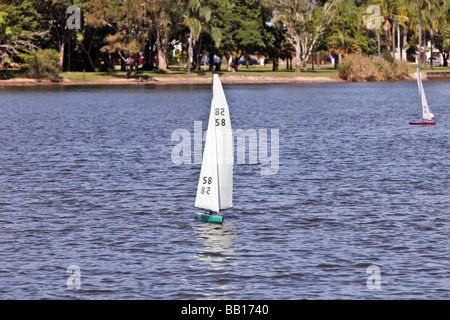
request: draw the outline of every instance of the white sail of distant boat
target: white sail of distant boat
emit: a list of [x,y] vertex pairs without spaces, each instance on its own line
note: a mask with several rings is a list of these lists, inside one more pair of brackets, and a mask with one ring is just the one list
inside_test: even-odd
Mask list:
[[419,92],[421,98],[422,112],[422,118],[425,120],[431,120],[435,117],[434,116],[430,111],[426,97],[422,82],[420,76],[420,71],[421,70],[417,69],[417,77]]
[[[195,203],[195,207],[200,208],[218,213],[221,210],[232,208],[233,177],[233,140],[229,109],[223,89],[218,75],[213,75],[213,92],[208,125],[202,162]],[[204,220],[200,217],[202,213],[196,213],[197,218]]]
[[430,111],[425,93],[422,82],[420,76],[420,71],[418,67],[417,70],[417,81],[419,93],[421,99],[422,115],[422,120],[424,121],[416,122],[410,122],[410,124],[435,124],[435,122],[431,121],[434,117],[433,113]]

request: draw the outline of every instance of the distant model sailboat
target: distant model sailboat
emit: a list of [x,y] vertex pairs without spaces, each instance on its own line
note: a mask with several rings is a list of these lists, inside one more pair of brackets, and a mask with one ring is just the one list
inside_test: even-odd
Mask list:
[[223,222],[223,217],[219,215],[219,212],[232,207],[233,177],[233,141],[229,109],[223,89],[218,75],[213,75],[213,83],[212,88],[213,92],[210,113],[200,174],[195,203],[195,207],[208,210],[208,213],[196,212],[195,215],[199,220],[219,224]]
[[422,110],[422,121],[413,122],[409,122],[410,124],[431,125],[435,125],[436,123],[437,122],[431,121],[434,117],[429,108],[428,104],[424,90],[420,76],[420,71],[418,67],[417,69],[417,78],[418,88],[421,100]]

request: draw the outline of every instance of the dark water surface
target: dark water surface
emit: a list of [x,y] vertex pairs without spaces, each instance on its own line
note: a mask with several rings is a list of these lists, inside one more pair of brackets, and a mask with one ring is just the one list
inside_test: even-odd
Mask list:
[[[420,112],[417,84],[413,81],[395,83],[224,85],[230,107],[233,129],[279,129],[279,169],[275,175],[261,175],[262,163],[236,164],[234,170],[234,208],[226,212],[223,226],[201,223],[194,218],[194,203],[200,167],[198,163],[175,164],[170,154],[179,141],[172,141],[171,136],[176,129],[185,129],[193,135],[195,121],[202,121],[205,131],[209,114],[211,86],[43,87],[0,88],[0,299],[450,299],[450,81],[423,82],[430,106],[437,119],[436,127],[409,126],[409,121],[418,119]],[[67,267],[77,265],[81,272],[81,289],[69,289]],[[367,285],[371,264],[380,267],[381,287]]]

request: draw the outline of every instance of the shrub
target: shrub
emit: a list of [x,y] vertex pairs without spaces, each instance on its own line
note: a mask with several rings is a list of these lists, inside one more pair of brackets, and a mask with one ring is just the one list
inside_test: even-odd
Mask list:
[[59,64],[60,54],[56,50],[52,49],[40,49],[25,57],[25,65],[23,66],[25,73],[26,77],[37,79],[39,80],[48,79],[52,81],[56,81],[60,80],[60,76],[61,68]]
[[373,63],[374,63],[377,68],[379,75],[382,80],[393,80],[393,75],[392,64],[387,60],[383,58],[376,58]]
[[403,80],[408,78],[409,68],[407,62],[393,60],[392,63],[383,58],[378,58],[374,59],[356,54],[352,54],[345,57],[344,58],[342,63],[339,68],[339,77],[347,81],[359,82],[364,81],[388,81]]
[[394,61],[394,59],[391,53],[390,52],[385,50],[382,55],[383,58],[390,63],[393,63]]
[[395,61],[394,64],[394,68],[395,80],[403,80],[408,78],[409,76],[409,66],[407,62],[405,61]]
[[351,54],[351,55],[344,57],[340,66],[339,67],[339,77],[347,81],[357,82],[366,81],[375,81],[379,80],[379,73],[371,58],[362,56],[358,54]]
[[383,80],[390,81],[403,80],[407,78],[409,72],[409,68],[408,64],[404,61],[399,61],[395,60],[391,63],[382,58],[380,58],[375,60],[375,64],[376,64],[379,70],[382,75]]

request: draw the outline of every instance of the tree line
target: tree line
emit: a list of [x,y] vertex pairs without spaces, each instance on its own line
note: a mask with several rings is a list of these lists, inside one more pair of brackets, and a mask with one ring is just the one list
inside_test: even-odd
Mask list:
[[[417,52],[422,57],[428,41],[443,54],[445,64],[450,52],[450,0],[187,0],[0,0],[0,50],[19,63],[25,61],[27,56],[40,49],[55,49],[59,54],[59,65],[66,70],[106,71],[114,69],[113,64],[120,62],[122,70],[127,69],[127,63],[136,64],[142,63],[144,69],[150,70],[155,68],[164,73],[170,68],[172,56],[171,49],[176,45],[182,45],[177,58],[186,65],[188,72],[199,70],[205,59],[210,61],[209,67],[213,68],[214,56],[223,57],[225,65],[232,60],[237,70],[237,61],[244,59],[248,65],[252,56],[264,57],[272,61],[273,70],[278,70],[280,60],[286,61],[288,68],[295,68],[296,73],[305,70],[308,59],[318,52],[335,56],[337,61],[343,56],[353,53],[370,56],[395,53],[396,48],[405,49],[413,56]],[[68,14],[67,7],[75,5],[81,9],[81,19],[80,28],[70,29],[67,25]]]

